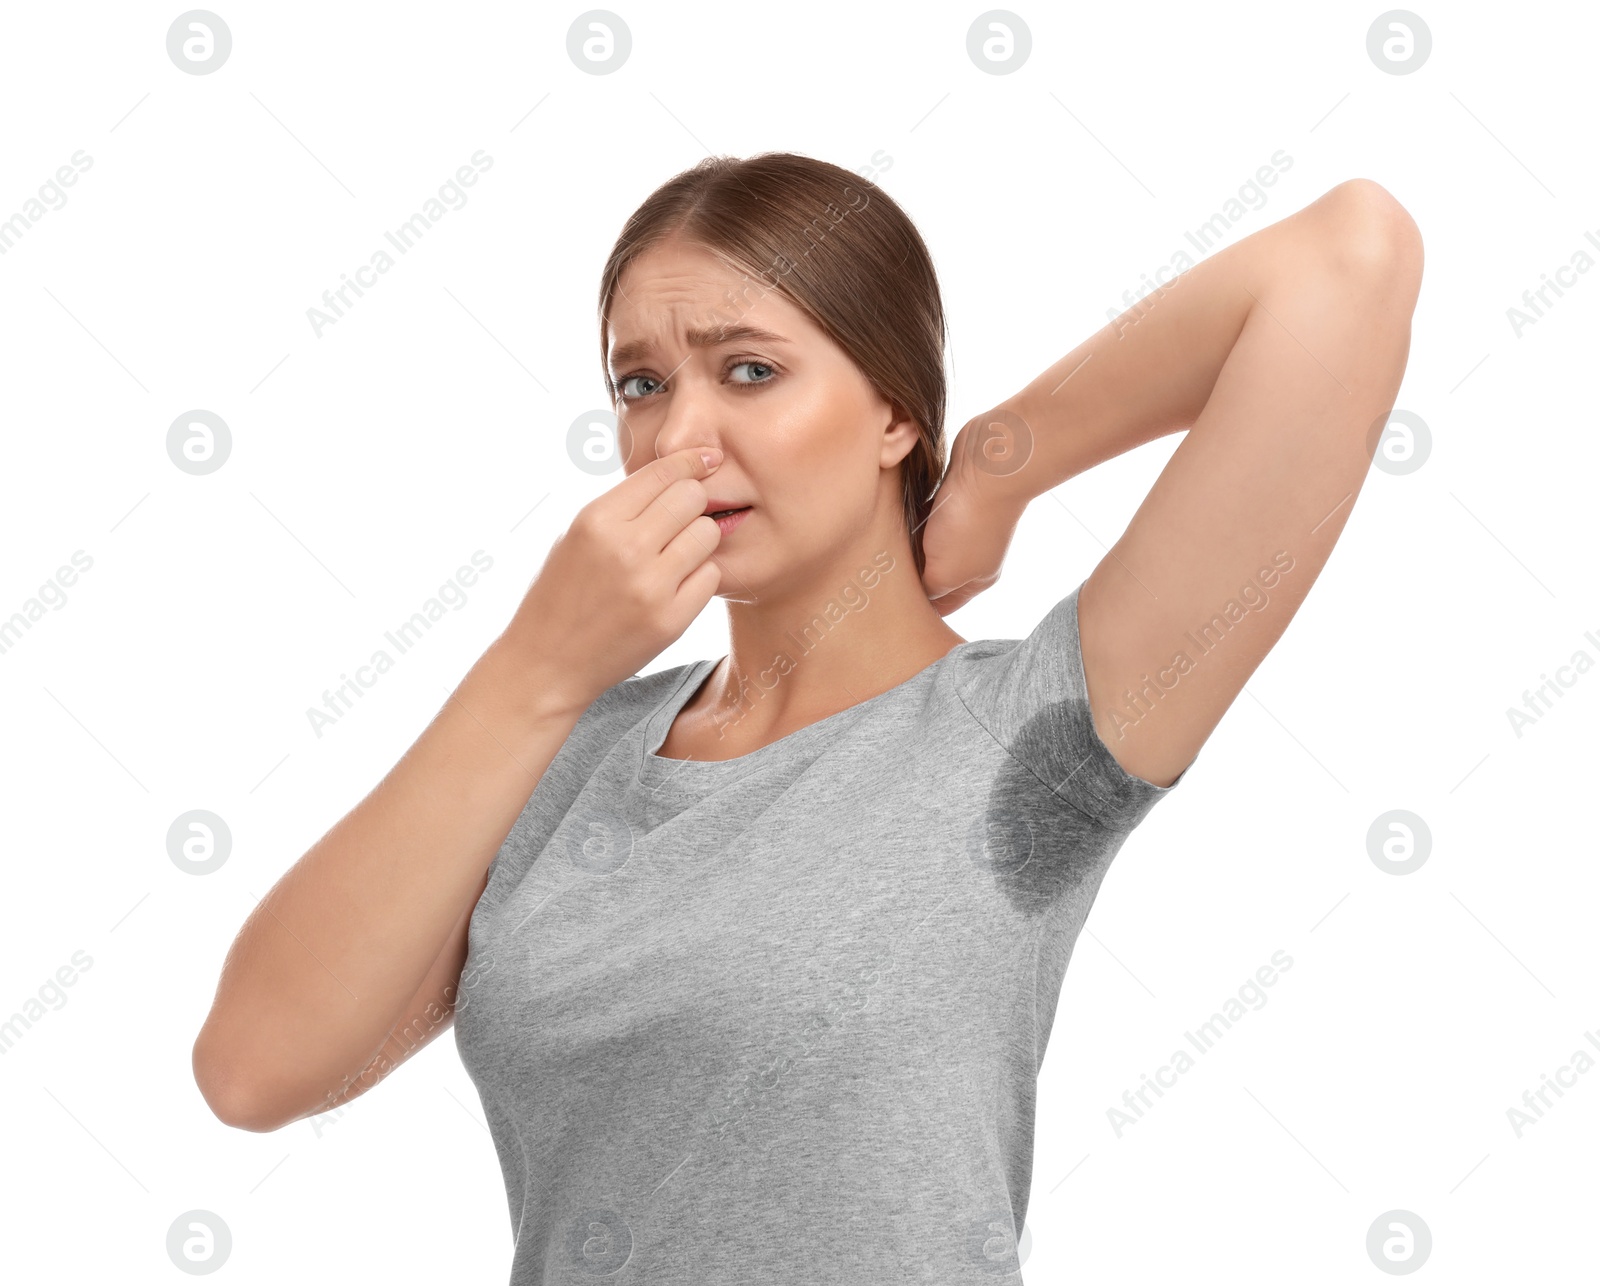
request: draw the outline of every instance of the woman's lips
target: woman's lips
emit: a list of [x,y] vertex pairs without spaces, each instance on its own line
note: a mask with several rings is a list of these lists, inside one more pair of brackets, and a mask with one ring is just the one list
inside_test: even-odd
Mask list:
[[741,525],[751,511],[750,507],[746,506],[729,513],[711,513],[724,537],[737,527]]

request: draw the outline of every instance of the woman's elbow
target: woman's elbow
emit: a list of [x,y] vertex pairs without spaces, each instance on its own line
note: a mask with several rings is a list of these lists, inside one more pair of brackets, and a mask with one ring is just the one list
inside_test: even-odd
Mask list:
[[251,1132],[264,1133],[279,1129],[283,1122],[263,1112],[261,1100],[246,1079],[234,1073],[225,1062],[214,1056],[205,1046],[205,1033],[201,1032],[192,1050],[192,1067],[196,1085],[208,1108],[221,1124]]
[[1418,224],[1401,202],[1375,180],[1354,177],[1337,185],[1312,204],[1320,216],[1319,249],[1333,256],[1340,274],[1348,280],[1359,280],[1387,293],[1404,295],[1414,302],[1420,290],[1423,268],[1423,239]]

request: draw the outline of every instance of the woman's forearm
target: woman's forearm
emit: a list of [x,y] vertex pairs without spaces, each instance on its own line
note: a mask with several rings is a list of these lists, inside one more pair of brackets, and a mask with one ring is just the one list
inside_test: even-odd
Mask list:
[[1153,439],[1192,426],[1207,402],[1253,304],[1271,298],[1271,284],[1291,277],[1316,261],[1337,263],[1341,256],[1363,254],[1361,228],[1340,227],[1337,206],[1320,200],[1195,264],[1087,338],[1025,387],[976,420],[993,424],[979,439],[994,439],[990,459],[1013,461],[979,469],[980,483],[997,502],[1017,507],[1095,465]]

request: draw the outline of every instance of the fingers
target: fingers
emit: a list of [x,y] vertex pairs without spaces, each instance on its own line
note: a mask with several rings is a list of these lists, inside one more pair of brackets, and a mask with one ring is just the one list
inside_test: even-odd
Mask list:
[[[652,553],[660,551],[703,516],[709,496],[706,487],[698,478],[684,477],[678,479],[656,496],[632,522],[633,535],[645,551]],[[712,528],[717,527],[713,519],[705,518]],[[713,537],[720,539],[720,530],[716,530]]]
[[714,560],[708,558],[688,575],[680,585],[676,602],[680,616],[686,623],[693,620],[720,588],[721,568]]
[[720,542],[722,533],[714,519],[700,514],[669,539],[660,554],[664,576],[676,582],[684,583],[703,565],[709,562]]
[[958,590],[932,600],[931,605],[941,618],[946,617],[966,604],[975,595],[972,591],[964,590]]
[[998,579],[998,575],[969,579],[953,587],[945,588],[935,582],[924,581],[924,587],[931,605],[941,617],[947,616],[962,607],[994,584]]
[[[600,505],[611,511],[609,515],[622,521],[634,521],[656,507],[656,501],[678,484],[690,480],[700,483],[721,461],[721,453],[716,448],[688,447],[653,460],[600,498]],[[710,452],[712,464],[706,464],[701,452]],[[684,515],[685,522],[694,515]]]

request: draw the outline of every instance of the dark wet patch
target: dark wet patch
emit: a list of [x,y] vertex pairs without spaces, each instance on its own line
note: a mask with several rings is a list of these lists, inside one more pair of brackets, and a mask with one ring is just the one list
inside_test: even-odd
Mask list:
[[989,785],[984,810],[971,824],[967,838],[968,857],[995,880],[996,886],[1019,912],[1029,915],[1041,914],[1065,896],[1099,878],[1121,832],[1090,815],[1081,805],[1090,798],[1072,784],[1071,775],[1082,759],[1084,749],[1067,744],[1060,730],[1080,726],[1088,711],[1081,701],[1052,703],[1028,721],[1019,734],[1013,757],[1020,749],[1030,762],[1059,766],[1059,788],[1053,789],[1015,757],[1004,758]]

